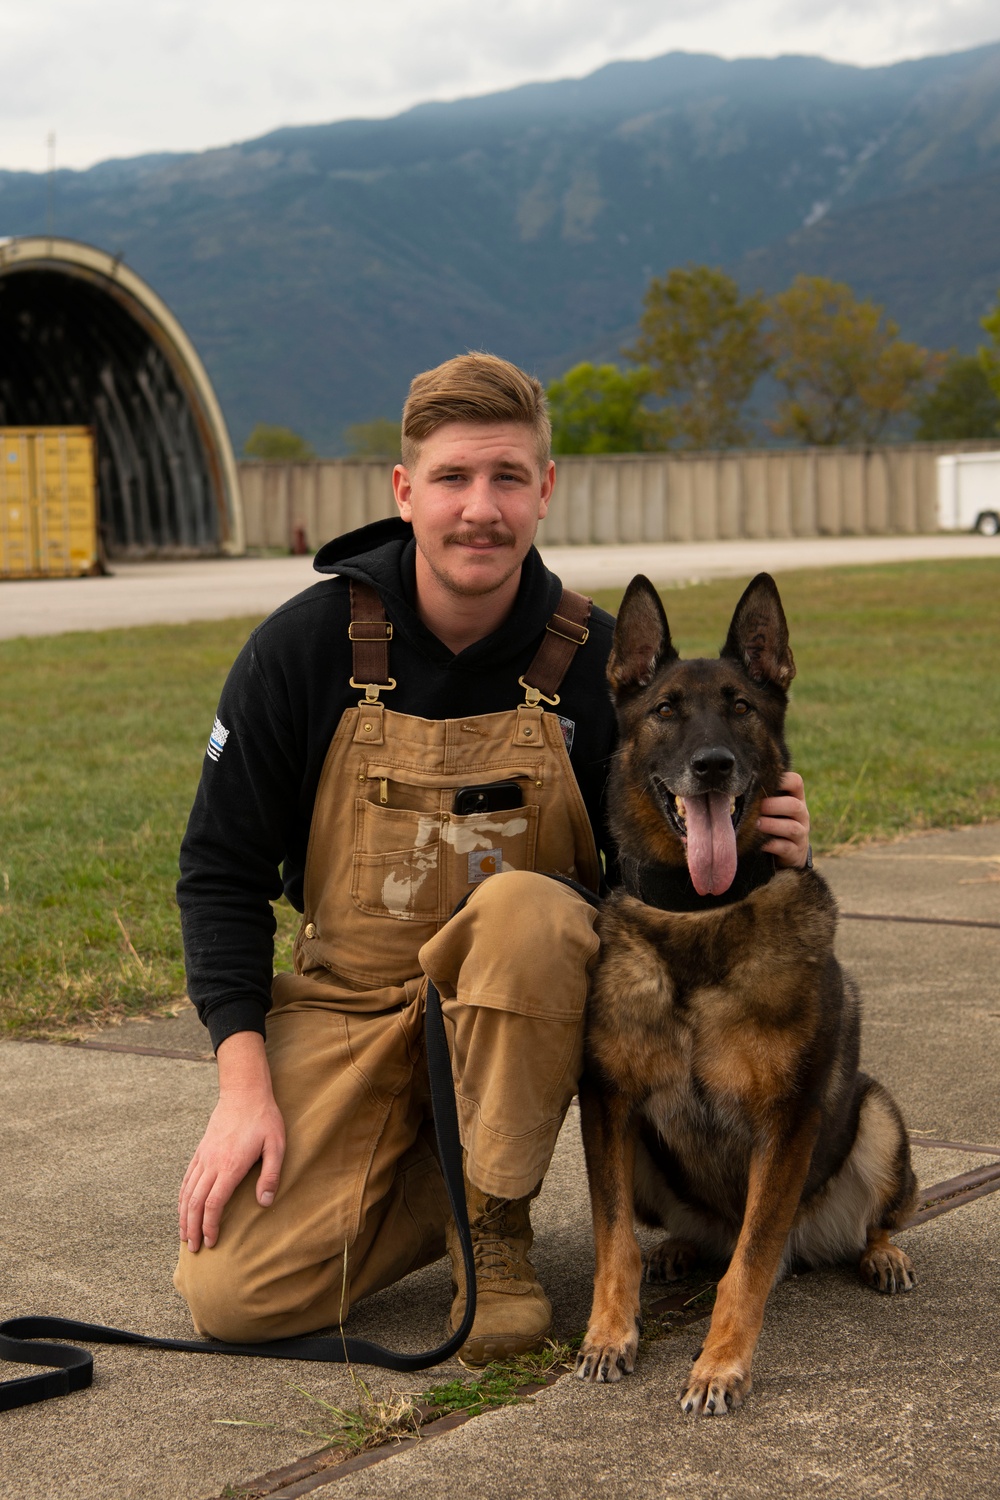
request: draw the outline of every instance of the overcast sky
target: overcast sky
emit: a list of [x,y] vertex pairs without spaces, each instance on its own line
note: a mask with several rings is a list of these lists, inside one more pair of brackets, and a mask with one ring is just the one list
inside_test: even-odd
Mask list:
[[488,92],[532,80],[582,75],[614,59],[651,57],[673,49],[713,52],[729,57],[808,53],[867,66],[1000,40],[998,0],[548,0],[276,0],[0,0],[0,167],[45,170],[48,134],[55,132],[57,164],[76,167],[147,151],[201,149],[251,138],[280,125],[393,114],[417,102]]

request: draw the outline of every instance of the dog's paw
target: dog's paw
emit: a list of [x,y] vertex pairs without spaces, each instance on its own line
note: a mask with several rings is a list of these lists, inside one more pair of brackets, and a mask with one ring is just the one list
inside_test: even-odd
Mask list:
[[687,1386],[680,1399],[682,1410],[689,1415],[725,1415],[739,1407],[753,1388],[749,1369],[741,1364],[717,1366],[699,1359],[692,1369]]
[[869,1246],[860,1259],[859,1268],[862,1278],[872,1287],[885,1294],[909,1291],[917,1284],[916,1272],[908,1256],[895,1245],[887,1241]]
[[633,1373],[635,1367],[639,1334],[638,1326],[633,1322],[632,1331],[624,1337],[604,1337],[599,1330],[588,1331],[577,1356],[575,1371],[577,1378],[595,1383],[613,1383],[619,1381],[623,1375]]
[[698,1247],[692,1242],[667,1236],[651,1250],[644,1263],[644,1279],[648,1282],[668,1282],[677,1280],[687,1275],[699,1261]]

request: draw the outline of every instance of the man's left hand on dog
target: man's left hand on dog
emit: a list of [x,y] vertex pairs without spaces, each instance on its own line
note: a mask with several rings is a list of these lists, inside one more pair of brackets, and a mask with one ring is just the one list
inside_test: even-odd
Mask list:
[[789,771],[782,775],[780,784],[781,794],[764,800],[761,804],[761,815],[758,820],[758,828],[770,837],[768,842],[762,846],[763,852],[772,854],[783,867],[804,868],[808,861],[809,850],[810,818],[806,803],[803,779],[797,772]]

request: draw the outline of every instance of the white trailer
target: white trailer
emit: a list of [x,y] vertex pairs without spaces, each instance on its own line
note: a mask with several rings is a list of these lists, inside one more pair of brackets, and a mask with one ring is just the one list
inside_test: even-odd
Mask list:
[[943,455],[937,459],[938,523],[941,529],[952,531],[972,531],[991,536],[1000,534],[1000,451]]

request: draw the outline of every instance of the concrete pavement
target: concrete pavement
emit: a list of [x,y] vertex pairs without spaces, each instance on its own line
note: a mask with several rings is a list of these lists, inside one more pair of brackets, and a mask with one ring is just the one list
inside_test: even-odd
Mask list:
[[[999,1192],[908,1230],[902,1240],[918,1267],[920,1286],[907,1297],[880,1299],[846,1270],[790,1278],[771,1297],[755,1368],[755,1391],[745,1409],[727,1420],[686,1419],[675,1400],[703,1324],[648,1344],[636,1375],[615,1387],[593,1388],[564,1377],[528,1404],[495,1411],[359,1472],[313,1475],[309,1494],[357,1500],[417,1493],[427,1500],[474,1493],[491,1500],[565,1496],[715,1500],[882,1496],[898,1500],[973,1500],[995,1492],[1000,1465]],[[188,1007],[176,1018],[132,1023],[93,1035],[99,1049],[12,1042],[0,1043],[1,1225],[0,1316],[43,1311],[178,1336],[189,1332],[185,1310],[171,1288],[176,1185],[215,1097],[215,1073],[197,1020]],[[838,940],[841,955],[859,977],[867,1002],[862,1061],[896,1093],[915,1138],[974,1146],[915,1145],[917,1172],[924,1186],[1000,1159],[1000,900],[1000,824],[929,834],[821,861],[844,912]],[[94,1388],[54,1402],[0,1415],[0,1495],[5,1500],[208,1500],[318,1448],[322,1413],[294,1390],[296,1385],[337,1406],[354,1406],[358,1395],[349,1372],[338,1368],[99,1347]],[[586,1322],[592,1264],[589,1218],[576,1111],[572,1109],[536,1211],[538,1268],[552,1297],[559,1337],[579,1332]],[[428,1347],[437,1340],[448,1301],[448,1273],[442,1262],[358,1307],[349,1328],[398,1347]],[[359,1370],[375,1391],[424,1389],[454,1372],[447,1368],[408,1378]],[[278,1477],[257,1492],[283,1498],[303,1490]]]
[[[0,581],[0,638],[247,616],[261,618],[318,579],[310,557],[276,557],[115,564],[112,577]],[[663,545],[544,548],[545,561],[567,586],[584,591],[624,586],[637,572],[644,572],[657,584],[681,584],[728,576],[751,576],[756,572],[962,557],[1000,557],[1000,539],[963,534],[781,539]]]

